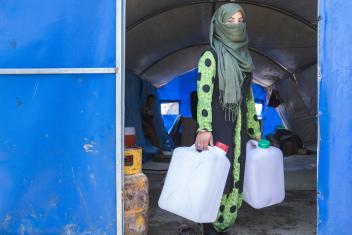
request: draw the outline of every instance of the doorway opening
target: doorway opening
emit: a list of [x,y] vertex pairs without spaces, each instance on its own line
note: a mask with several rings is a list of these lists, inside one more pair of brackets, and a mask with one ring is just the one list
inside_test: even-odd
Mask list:
[[[260,210],[255,210],[245,203],[240,210],[236,224],[230,229],[233,234],[316,234],[317,135],[317,0],[297,2],[284,0],[280,1],[262,0],[264,1],[237,1],[245,9],[250,51],[256,68],[253,74],[253,91],[263,136],[271,141],[272,145],[281,149],[284,154],[286,199],[283,203]],[[125,125],[136,128],[137,144],[143,148],[143,172],[147,175],[149,182],[149,234],[176,234],[179,227],[186,224],[199,234],[199,225],[158,208],[157,203],[173,150],[180,146],[189,146],[193,144],[197,127],[195,116],[194,99],[196,99],[197,65],[199,57],[208,46],[209,23],[212,15],[218,7],[228,1],[148,1],[131,0],[127,2],[126,10],[126,108]],[[155,131],[160,146],[153,145],[143,131],[141,116],[141,110],[151,94],[155,96],[153,111]]]

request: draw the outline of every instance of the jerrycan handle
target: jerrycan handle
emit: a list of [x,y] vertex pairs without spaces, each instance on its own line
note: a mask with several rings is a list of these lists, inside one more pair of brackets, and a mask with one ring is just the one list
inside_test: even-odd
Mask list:
[[258,146],[258,141],[252,139],[248,141],[247,148],[249,148],[251,150],[255,150]]
[[[213,147],[217,147],[222,150],[226,153],[228,152],[229,146],[219,141],[217,141],[215,145],[216,146],[208,146],[208,150],[212,149]],[[197,152],[202,152],[196,148],[194,143],[191,147],[190,145],[190,148],[199,151]]]
[[192,145],[189,147],[190,149],[195,151],[199,153],[203,151],[197,149],[194,143],[193,145]]
[[251,139],[250,141],[249,139],[249,145],[250,143],[251,147],[255,148],[258,147],[258,141],[256,140]]
[[[202,152],[202,150],[197,149],[195,145],[196,144],[194,144],[189,147],[189,148],[193,150],[196,150],[198,152]],[[211,146],[209,145],[207,150],[209,150],[214,146]]]

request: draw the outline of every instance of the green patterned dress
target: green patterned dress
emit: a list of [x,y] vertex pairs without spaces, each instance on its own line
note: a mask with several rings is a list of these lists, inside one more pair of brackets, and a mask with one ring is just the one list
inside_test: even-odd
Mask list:
[[217,220],[212,224],[217,231],[226,231],[229,227],[235,223],[238,211],[242,204],[243,194],[242,195],[245,159],[245,147],[246,143],[249,138],[260,138],[261,134],[260,127],[256,113],[255,105],[251,87],[251,74],[245,74],[247,79],[243,82],[242,93],[242,102],[239,106],[237,116],[235,121],[226,121],[226,114],[221,107],[219,100],[218,81],[217,75],[216,54],[212,49],[208,49],[200,56],[198,67],[197,96],[198,94],[197,115],[197,120],[199,127],[198,131],[212,131],[214,142],[219,141],[231,146],[227,156],[231,163],[231,168],[219,209]]

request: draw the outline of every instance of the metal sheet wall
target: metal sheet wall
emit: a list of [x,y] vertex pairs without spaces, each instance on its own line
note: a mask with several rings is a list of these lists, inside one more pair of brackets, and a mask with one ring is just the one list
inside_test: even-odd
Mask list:
[[104,232],[113,233],[115,229],[116,202],[115,197],[115,111],[114,107],[115,97],[114,83],[115,75],[27,75],[23,76],[1,76],[0,83],[0,118],[1,127],[0,136],[0,234],[60,234],[65,232],[69,234],[84,233],[100,234]]
[[0,0],[0,53],[1,51],[0,64],[0,68],[33,68],[94,67],[115,67],[115,13],[116,9],[114,0],[91,1],[49,0],[44,1],[40,0],[18,0],[12,1]]
[[116,66],[116,8],[114,0],[87,1],[54,0],[44,1],[34,0],[29,2],[24,0],[8,1],[0,1],[0,69],[5,68],[110,68],[110,74],[14,75],[0,75],[0,234],[115,234],[117,229],[116,192],[117,178],[116,155],[116,127],[116,82],[114,70]]
[[351,234],[352,226],[350,219],[352,204],[351,196],[352,192],[352,160],[351,156],[352,150],[351,140],[352,122],[352,111],[351,107],[352,87],[352,49],[351,45],[352,31],[352,22],[349,18],[352,7],[352,2],[346,0],[342,1],[334,0],[321,0],[319,8],[320,21],[319,32],[319,70],[320,76],[319,87],[320,91],[319,100],[319,144],[318,189],[318,205],[319,209],[318,230],[318,235],[330,235],[334,234],[345,235]]

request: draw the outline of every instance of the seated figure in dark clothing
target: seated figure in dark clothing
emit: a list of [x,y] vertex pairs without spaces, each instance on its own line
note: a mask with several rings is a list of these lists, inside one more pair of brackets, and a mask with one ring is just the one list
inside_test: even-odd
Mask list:
[[145,105],[141,108],[142,130],[143,129],[144,134],[145,138],[149,140],[151,144],[155,146],[160,148],[160,144],[155,130],[153,109],[155,102],[155,95],[151,94],[147,96],[147,97]]

